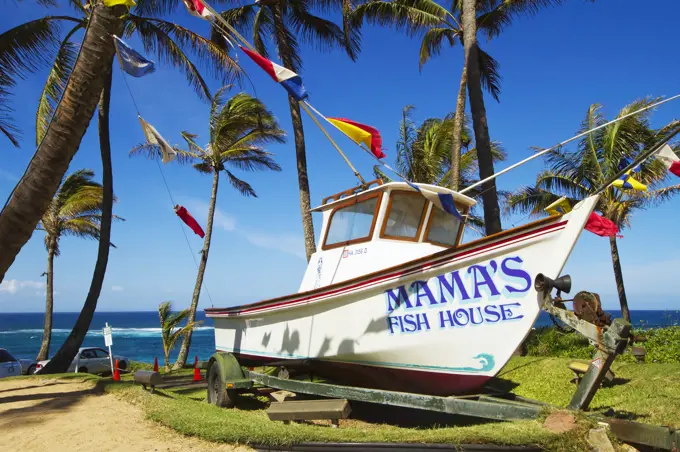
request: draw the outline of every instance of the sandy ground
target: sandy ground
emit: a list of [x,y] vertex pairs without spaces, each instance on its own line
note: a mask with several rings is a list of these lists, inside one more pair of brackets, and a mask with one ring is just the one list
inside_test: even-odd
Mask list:
[[145,419],[140,409],[109,394],[102,394],[94,388],[92,383],[31,379],[0,381],[0,448],[4,450],[97,451],[148,451],[171,452],[187,451],[191,452],[206,451],[246,451],[248,448],[236,448],[226,445],[220,445],[182,436],[171,430]]

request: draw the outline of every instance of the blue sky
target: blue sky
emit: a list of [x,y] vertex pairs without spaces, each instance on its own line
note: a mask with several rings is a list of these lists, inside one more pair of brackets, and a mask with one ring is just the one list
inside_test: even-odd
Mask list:
[[[507,165],[531,154],[530,146],[548,147],[574,134],[591,103],[601,102],[610,117],[624,105],[644,95],[669,96],[679,92],[676,26],[671,19],[680,13],[680,4],[672,0],[657,0],[642,7],[631,0],[603,0],[593,3],[577,0],[515,22],[501,37],[483,47],[500,62],[503,76],[501,102],[486,98],[491,137],[502,142],[509,155]],[[119,200],[114,212],[127,220],[114,225],[112,241],[118,246],[111,252],[106,280],[99,303],[99,310],[153,310],[163,300],[173,300],[177,307],[189,305],[196,269],[155,162],[128,156],[128,151],[143,138],[133,105],[117,69],[114,73],[111,126],[115,192]],[[418,71],[418,42],[390,29],[367,27],[363,31],[363,48],[356,64],[340,52],[322,53],[303,45],[304,79],[312,104],[329,116],[347,117],[375,126],[381,131],[390,163],[393,158],[401,108],[413,103],[417,121],[454,111],[462,60],[462,47],[447,49]],[[296,291],[306,266],[300,218],[293,138],[288,143],[269,147],[285,171],[278,173],[240,174],[257,189],[259,199],[242,198],[226,184],[221,185],[213,241],[205,282],[210,294],[202,294],[200,307],[241,304]],[[619,243],[631,309],[680,309],[680,298],[671,283],[680,264],[673,247],[680,198],[637,215]],[[207,135],[208,105],[197,98],[181,74],[161,65],[153,75],[129,81],[142,115],[172,144],[180,144],[180,130]],[[0,199],[5,200],[23,172],[34,151],[35,108],[46,75],[46,70],[19,83],[13,102],[17,123],[25,134],[19,150],[0,137]],[[0,288],[0,312],[44,311],[43,273],[46,261],[42,233],[36,232],[17,258]],[[60,256],[55,261],[55,311],[79,311],[89,286],[97,246],[94,242],[63,237]],[[600,292],[606,308],[617,308],[617,300],[607,240],[585,232],[566,266],[576,288]],[[356,184],[352,174],[312,122],[305,117],[305,127],[312,202]],[[169,164],[163,168],[173,196],[204,225],[212,180],[190,168]],[[293,135],[285,92],[241,54],[240,59],[255,85],[259,96],[279,118],[284,129]],[[95,119],[69,169],[90,168],[101,174]],[[46,13],[31,2],[9,3],[0,21],[0,32]],[[543,163],[535,162],[500,178],[499,186],[505,190],[531,183]],[[372,160],[340,135],[333,135],[364,175],[371,174]],[[680,116],[680,103],[671,103],[654,114],[653,123],[658,126]],[[168,18],[207,35],[207,24],[180,11]],[[201,249],[201,239],[187,231],[194,254]],[[217,81],[209,80],[212,90],[219,88]],[[506,218],[504,228],[513,224]]]

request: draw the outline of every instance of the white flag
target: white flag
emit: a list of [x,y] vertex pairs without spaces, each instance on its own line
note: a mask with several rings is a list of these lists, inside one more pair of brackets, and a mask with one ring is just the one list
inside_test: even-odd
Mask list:
[[153,126],[145,121],[139,116],[139,120],[144,132],[148,144],[157,145],[159,146],[162,154],[162,161],[164,164],[173,161],[176,156],[176,152],[158,132]]

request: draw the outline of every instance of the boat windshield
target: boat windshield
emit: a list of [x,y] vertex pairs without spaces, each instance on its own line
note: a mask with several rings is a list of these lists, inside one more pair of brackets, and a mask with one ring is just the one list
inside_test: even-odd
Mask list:
[[418,193],[402,191],[394,191],[390,196],[390,200],[383,229],[381,236],[384,237],[416,241],[420,237],[420,233],[427,206],[427,200]]
[[324,244],[324,248],[331,248],[357,242],[366,241],[370,240],[375,222],[376,211],[379,204],[380,196],[377,194],[364,200],[360,200],[334,210],[331,216],[329,227]]
[[430,217],[430,221],[427,230],[425,240],[431,242],[448,246],[454,246],[457,242],[460,230],[461,230],[461,222],[456,218],[440,209],[433,208]]

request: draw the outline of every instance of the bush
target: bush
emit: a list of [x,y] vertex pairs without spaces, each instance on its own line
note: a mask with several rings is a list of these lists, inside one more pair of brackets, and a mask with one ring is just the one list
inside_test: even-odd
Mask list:
[[[531,331],[524,344],[523,348],[527,355],[534,356],[557,357],[564,357],[578,359],[591,359],[595,351],[586,338],[577,333],[564,333],[553,327],[540,327]],[[669,327],[644,330],[635,330],[633,335],[645,337],[646,341],[635,344],[644,347],[647,353],[645,360],[651,363],[680,364],[680,326]],[[625,353],[616,359],[626,362],[635,362],[636,360],[628,348]]]

